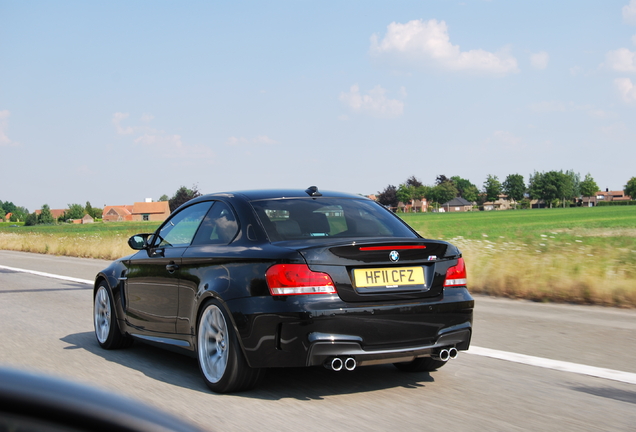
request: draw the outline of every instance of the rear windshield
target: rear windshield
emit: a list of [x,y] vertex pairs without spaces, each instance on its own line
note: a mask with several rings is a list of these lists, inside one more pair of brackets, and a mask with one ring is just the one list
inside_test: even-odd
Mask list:
[[375,202],[364,200],[337,198],[301,198],[297,199],[279,199],[254,201],[251,203],[259,217],[271,242],[279,241],[326,237],[354,237],[358,238],[389,237],[418,238],[416,234],[412,231],[400,220]]

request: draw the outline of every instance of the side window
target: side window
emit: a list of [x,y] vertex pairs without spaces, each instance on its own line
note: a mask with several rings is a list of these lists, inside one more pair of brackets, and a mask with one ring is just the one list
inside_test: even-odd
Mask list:
[[238,224],[233,212],[227,204],[219,201],[214,204],[204,220],[192,243],[193,245],[216,244],[229,244],[234,238],[238,231]]
[[188,246],[191,242],[198,228],[209,209],[212,204],[211,202],[201,202],[188,207],[184,209],[169,219],[161,228],[159,232],[159,237],[154,240],[155,247],[181,247]]

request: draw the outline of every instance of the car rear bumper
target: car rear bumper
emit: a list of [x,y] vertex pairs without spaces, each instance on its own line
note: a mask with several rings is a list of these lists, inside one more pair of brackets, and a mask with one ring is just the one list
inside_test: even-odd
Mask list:
[[458,329],[442,334],[435,343],[418,346],[407,347],[364,350],[359,341],[352,341],[350,337],[343,335],[310,334],[308,338],[312,341],[307,359],[307,366],[326,365],[332,358],[353,358],[358,366],[392,363],[408,362],[420,357],[430,357],[435,355],[445,348],[454,347],[458,350],[467,350],[470,344],[471,332],[470,326],[466,324],[463,329]]
[[269,302],[263,302],[263,297],[232,300],[227,303],[238,331],[243,351],[251,367],[297,367],[321,365],[332,357],[354,357],[358,365],[366,365],[409,361],[419,357],[433,356],[441,348],[453,347],[459,350],[467,350],[470,344],[474,301],[465,288],[450,288],[437,298],[381,304],[352,304],[336,300],[331,296],[289,296],[285,299],[273,299]]

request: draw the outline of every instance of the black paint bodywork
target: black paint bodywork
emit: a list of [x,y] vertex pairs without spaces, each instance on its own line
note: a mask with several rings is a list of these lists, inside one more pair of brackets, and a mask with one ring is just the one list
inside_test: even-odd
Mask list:
[[[448,242],[423,239],[414,230],[411,238],[349,238],[321,237],[302,240],[272,242],[250,202],[275,198],[321,199],[334,198],[370,201],[359,196],[324,192],[322,197],[310,197],[301,191],[279,190],[213,194],[196,198],[176,210],[171,217],[191,205],[207,201],[222,201],[232,209],[238,222],[238,232],[229,245],[204,244],[162,249],[149,247],[116,261],[97,275],[95,287],[105,280],[113,296],[117,321],[121,331],[144,341],[195,355],[197,318],[207,299],[216,298],[227,310],[250,367],[293,367],[319,365],[332,356],[354,356],[359,365],[410,361],[417,357],[431,356],[437,348],[454,346],[459,350],[467,350],[470,343],[474,302],[465,286],[443,288],[446,270],[456,264],[462,253]],[[353,285],[351,274],[355,268],[371,268],[396,266],[389,260],[388,251],[360,251],[360,246],[378,246],[423,245],[427,248],[401,251],[400,266],[423,266],[427,287],[396,292],[379,290],[363,293]],[[336,286],[338,294],[271,296],[265,278],[266,270],[275,263],[309,264],[310,270],[329,273]],[[382,207],[392,217],[398,218]]]

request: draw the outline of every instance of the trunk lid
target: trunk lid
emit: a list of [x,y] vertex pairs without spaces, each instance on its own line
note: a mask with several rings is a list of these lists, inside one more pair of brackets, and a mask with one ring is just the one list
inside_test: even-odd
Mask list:
[[305,242],[294,245],[289,242],[286,246],[298,250],[312,270],[328,273],[334,281],[338,294],[343,301],[356,302],[391,301],[437,297],[442,294],[446,270],[455,263],[461,254],[456,247],[446,242],[426,239],[400,239],[392,238],[376,239],[366,241],[325,243],[324,239],[319,245],[309,245]]

